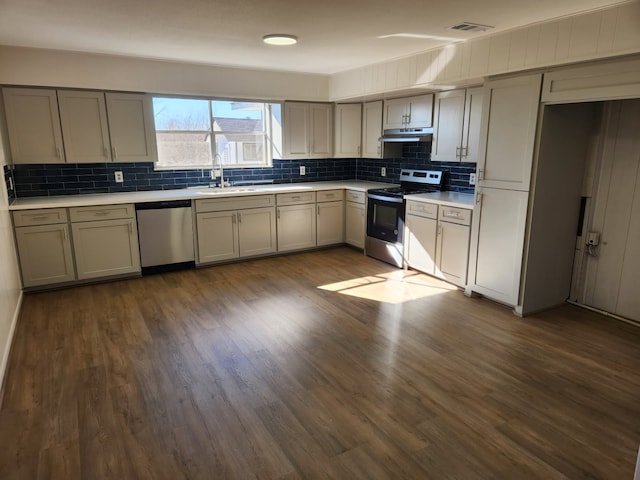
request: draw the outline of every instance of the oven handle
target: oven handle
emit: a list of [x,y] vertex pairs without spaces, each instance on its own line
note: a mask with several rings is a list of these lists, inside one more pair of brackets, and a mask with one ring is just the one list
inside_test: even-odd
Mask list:
[[404,201],[403,197],[388,197],[381,195],[372,194],[368,194],[367,197],[371,199],[378,200],[391,203],[403,203]]

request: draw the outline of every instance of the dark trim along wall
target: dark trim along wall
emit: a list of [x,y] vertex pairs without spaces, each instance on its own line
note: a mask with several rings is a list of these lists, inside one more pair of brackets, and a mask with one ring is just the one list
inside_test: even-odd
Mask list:
[[[3,168],[10,199],[27,197],[119,192],[180,189],[196,186],[205,186],[211,183],[210,170],[154,170],[154,164],[148,163],[54,164],[18,165]],[[468,185],[469,174],[475,172],[476,164],[430,162],[430,144],[403,144],[402,157],[387,159],[341,159],[273,160],[272,168],[224,169],[224,177],[235,185],[248,185],[266,183],[293,183],[315,181],[363,180],[393,183],[398,181],[400,172],[402,168],[443,170],[447,172],[445,179],[445,188],[449,190],[472,193],[474,188]],[[124,183],[116,183],[113,176],[116,171],[123,171]],[[9,176],[14,178],[15,191],[9,190]],[[307,174],[302,176],[298,173],[303,164]],[[386,169],[386,177],[380,176],[383,165]]]

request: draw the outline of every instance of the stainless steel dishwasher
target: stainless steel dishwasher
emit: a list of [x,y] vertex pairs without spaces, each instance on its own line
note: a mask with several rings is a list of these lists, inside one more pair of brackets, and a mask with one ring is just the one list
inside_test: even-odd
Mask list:
[[136,211],[142,272],[146,274],[183,268],[191,268],[195,266],[193,227],[193,217],[191,205],[191,200],[151,202],[136,204]]

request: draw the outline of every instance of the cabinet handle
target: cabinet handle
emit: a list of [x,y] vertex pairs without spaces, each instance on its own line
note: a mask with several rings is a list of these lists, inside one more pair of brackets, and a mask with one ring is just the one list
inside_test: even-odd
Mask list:
[[235,224],[236,222],[236,214],[234,214],[236,213],[232,214],[231,221],[232,219],[232,224]]
[[63,239],[66,240],[68,239],[67,229],[65,226],[63,229]]
[[128,226],[129,231],[130,235],[133,233],[132,224],[133,223],[129,223]]
[[437,235],[441,235],[442,233],[442,225],[438,225],[437,228]]
[[238,223],[241,223],[242,219],[241,214],[239,211],[237,214]]
[[443,217],[456,218],[460,218],[460,216],[461,216],[459,212],[447,212],[445,209],[443,212]]
[[294,200],[299,200],[300,198],[300,196],[292,196],[291,199]]
[[280,209],[277,209],[277,218],[280,219]]
[[320,216],[320,205],[317,205],[317,215]]
[[361,153],[361,147],[359,144],[357,147],[357,156],[360,157]]
[[98,212],[94,212],[94,216],[105,216],[109,215],[109,212],[107,211],[96,211]]
[[381,155],[381,146],[382,145],[378,144],[377,149],[377,154],[380,155]]
[[461,158],[464,157],[468,157],[468,147],[462,147],[461,150]]
[[41,215],[39,216],[35,216],[31,217],[31,220],[36,221],[47,220],[49,217],[46,215]]
[[483,169],[479,169],[477,172],[477,180],[479,181],[484,180],[484,171]]
[[480,204],[481,202],[482,193],[479,191],[477,191],[476,194],[476,204]]
[[456,158],[461,158],[462,156],[462,152],[461,154],[462,147],[457,146],[456,149],[456,155],[455,153]]

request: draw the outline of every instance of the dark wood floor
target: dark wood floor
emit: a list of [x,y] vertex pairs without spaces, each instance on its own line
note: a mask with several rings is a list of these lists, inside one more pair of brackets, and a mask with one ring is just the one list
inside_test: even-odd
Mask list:
[[522,320],[505,308],[481,299],[467,299],[460,292],[414,272],[400,272],[345,247],[26,296],[14,343],[0,418],[0,478],[111,479],[316,479],[631,479],[640,438],[640,329],[570,306]]

